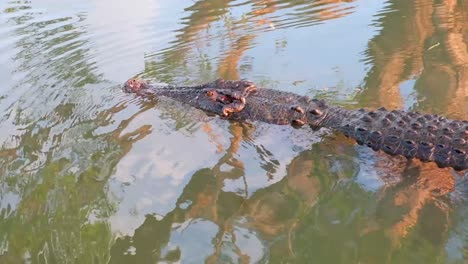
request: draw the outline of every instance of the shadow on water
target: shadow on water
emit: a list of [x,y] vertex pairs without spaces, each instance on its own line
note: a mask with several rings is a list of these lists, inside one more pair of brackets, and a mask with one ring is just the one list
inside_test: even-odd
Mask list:
[[[56,3],[44,8],[34,1],[14,1],[1,3],[0,40],[0,76],[5,83],[0,91],[0,263],[152,263],[157,262],[206,263],[440,263],[462,263],[468,258],[467,183],[450,170],[373,152],[329,131],[316,132],[256,124],[229,123],[170,101],[150,102],[122,94],[114,82],[136,73],[114,65],[142,65],[141,77],[176,83],[196,83],[220,77],[234,79],[249,76],[260,83],[277,87],[291,86],[300,93],[311,87],[313,76],[304,81],[301,75],[274,76],[286,68],[272,69],[284,56],[298,64],[292,72],[309,67],[305,75],[313,75],[315,62],[306,52],[319,56],[327,51],[293,44],[299,42],[309,45],[334,45],[340,38],[326,38],[331,32],[321,32],[320,27],[333,26],[370,6],[370,1],[202,1],[193,2],[135,5],[135,13],[125,11],[129,4],[73,3],[71,10]],[[364,42],[359,58],[367,67],[357,85],[341,76],[328,87],[313,87],[310,93],[332,98],[332,102],[351,106],[401,108],[439,113],[455,118],[467,119],[468,105],[467,4],[463,1],[389,1],[373,15],[372,25],[348,26],[348,31],[377,31]],[[333,74],[354,70],[355,65],[334,66]],[[355,60],[345,58],[353,49],[335,52],[350,64]],[[172,25],[167,28],[151,28],[153,20]],[[304,28],[324,38],[312,42]],[[298,46],[303,56],[292,57]],[[305,35],[297,41],[293,33]],[[343,101],[336,93],[347,93]]]

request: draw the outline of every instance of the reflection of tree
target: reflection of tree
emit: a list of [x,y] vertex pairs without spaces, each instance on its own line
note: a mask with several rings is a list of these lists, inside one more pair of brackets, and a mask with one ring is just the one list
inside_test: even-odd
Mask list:
[[[77,111],[84,98],[82,88],[86,84],[98,83],[100,77],[93,73],[94,69],[92,63],[88,61],[89,55],[89,43],[83,36],[87,33],[83,28],[76,25],[71,17],[61,18],[45,21],[37,19],[34,10],[31,3],[27,1],[22,4],[20,0],[18,8],[8,8],[4,12],[9,12],[11,17],[8,21],[15,25],[14,34],[19,37],[15,44],[17,53],[12,55],[12,59],[17,65],[15,73],[23,77],[20,82],[6,92],[3,103],[4,111],[2,120],[11,120],[12,124],[20,129],[19,136],[13,136],[3,143],[0,156],[5,155],[6,162],[0,165],[0,172],[8,178],[8,183],[1,186],[2,190],[15,193],[21,197],[22,206],[20,211],[27,215],[40,214],[47,206],[46,200],[51,198],[46,195],[50,189],[56,184],[54,173],[62,173],[66,179],[73,177],[61,171],[69,166],[70,162],[62,159],[52,161],[50,155],[62,141],[62,136],[71,125],[81,115]],[[25,213],[31,207],[35,213]],[[73,44],[63,45],[74,40]],[[32,10],[26,13],[21,10]],[[8,100],[13,104],[7,105]],[[60,182],[67,186],[66,182]]]
[[[146,63],[146,74],[153,74],[157,73],[159,78],[166,81],[171,81],[173,77],[172,75],[175,70],[175,68],[185,64],[187,55],[193,48],[192,46],[201,40],[199,35],[205,29],[209,28],[210,24],[217,21],[228,12],[228,7],[231,0],[220,0],[216,1],[204,0],[195,2],[192,6],[185,8],[185,12],[192,12],[190,15],[184,18],[182,24],[187,25],[178,31],[177,32],[176,39],[171,42],[171,47],[162,52],[161,57],[161,62],[157,63],[152,61]],[[158,65],[163,65],[166,66],[162,68]]]
[[[74,259],[78,262],[131,262],[145,263],[149,260],[178,260],[183,252],[179,249],[168,248],[174,224],[190,223],[194,218],[213,222],[218,228],[212,242],[212,251],[207,260],[215,263],[225,258],[236,258],[241,262],[249,262],[249,257],[238,242],[237,228],[246,228],[268,247],[264,259],[287,262],[304,262],[314,259],[330,262],[405,260],[414,248],[423,244],[416,252],[429,261],[442,258],[450,221],[450,203],[443,198],[433,197],[452,189],[453,179],[446,170],[435,170],[432,165],[390,167],[386,173],[403,180],[375,194],[365,192],[362,187],[349,180],[357,169],[347,153],[354,151],[349,145],[325,141],[310,151],[304,151],[289,164],[286,176],[280,181],[250,194],[247,187],[249,178],[240,159],[236,158],[240,144],[250,136],[249,127],[233,123],[229,128],[232,136],[230,147],[214,167],[195,172],[177,201],[175,209],[163,217],[149,215],[133,236],[120,238],[113,244],[112,234],[106,220],[116,209],[106,196],[106,184],[116,165],[130,150],[133,144],[151,132],[149,126],[143,126],[121,136],[130,121],[153,105],[145,104],[140,111],[106,134],[95,133],[98,128],[109,126],[113,117],[125,109],[124,105],[107,102],[110,106],[100,106],[103,110],[90,117],[82,84],[99,82],[100,77],[94,75],[92,63],[87,62],[89,50],[57,45],[83,35],[82,29],[71,24],[48,33],[58,38],[23,39],[19,44],[22,51],[14,58],[20,62],[20,70],[27,73],[26,81],[33,90],[24,97],[39,112],[34,120],[23,120],[25,110],[19,108],[18,119],[26,125],[14,146],[0,149],[0,172],[2,176],[2,193],[12,193],[18,196],[19,204],[14,208],[0,210],[0,234],[2,251],[8,243],[8,249],[0,258],[0,262],[10,263],[21,262],[21,258],[31,258],[33,262],[63,262]],[[461,6],[447,1],[434,8],[432,3],[391,1],[389,9],[396,12],[384,14],[380,20],[383,28],[381,34],[374,38],[368,51],[373,68],[367,79],[366,89],[360,99],[379,98],[375,105],[383,105],[390,100],[388,107],[401,107],[398,85],[401,81],[421,73],[416,88],[421,96],[436,93],[431,76],[447,76],[450,95],[455,95],[453,101],[444,94],[440,102],[423,101],[417,107],[423,109],[435,105],[454,115],[461,115],[466,89],[465,23],[459,19],[465,14]],[[241,59],[259,34],[267,28],[309,24],[320,20],[339,17],[351,10],[347,7],[340,9],[329,1],[254,1],[252,9],[244,18],[228,20],[232,1],[199,1],[185,10],[192,13],[184,21],[186,27],[180,30],[172,47],[161,53],[164,69],[158,71],[171,77],[177,75],[176,68],[186,63],[189,51],[204,38],[203,32],[222,18],[226,19],[226,31],[207,37],[226,39],[226,51],[213,73],[228,78],[238,78]],[[183,116],[183,112],[164,104],[164,114],[177,121],[177,127],[184,126],[191,117]],[[222,190],[228,179],[240,180],[245,184],[235,192]],[[30,71],[37,64],[67,53],[69,57],[50,63],[46,69]],[[262,169],[273,174],[276,162],[264,163]],[[278,11],[298,11],[286,19],[277,16]],[[440,45],[435,47],[427,40],[434,35],[442,40]],[[81,89],[50,89],[56,84]],[[259,146],[254,146],[262,158],[268,151]],[[385,172],[384,162],[380,163],[376,162],[376,171]],[[216,139],[209,126],[205,124],[204,131]],[[43,27],[41,23],[32,23],[31,31]],[[155,70],[155,64],[148,62],[148,71]],[[442,23],[438,24],[430,19],[433,14]],[[43,48],[50,49],[52,53],[40,53]],[[442,60],[444,54],[449,56],[449,62]],[[87,46],[84,41],[77,46]]]
[[[212,69],[211,63],[202,58],[199,62],[201,67],[189,69],[187,74],[194,69],[203,71],[196,73],[208,79],[214,79],[218,77],[234,79],[240,78],[239,69],[239,61],[247,50],[251,48],[254,40],[258,35],[275,27],[309,26],[322,21],[342,17],[351,13],[354,7],[343,4],[354,1],[326,0],[320,0],[307,2],[286,0],[278,1],[253,1],[251,10],[238,18],[231,16],[230,9],[233,1],[224,0],[220,1],[200,0],[184,10],[192,13],[182,20],[185,27],[179,30],[175,40],[171,42],[171,46],[156,55],[155,61],[147,61],[145,75],[155,75],[160,79],[171,82],[175,73],[179,73],[176,68],[186,66],[188,54],[194,50],[201,52],[201,46],[211,46],[213,40],[219,40],[222,50],[227,54],[219,59],[217,72],[208,72],[209,76],[205,76],[203,69]],[[219,31],[212,30],[222,18],[225,22]],[[192,57],[206,58],[208,55],[196,54]],[[276,14],[288,11],[287,16]],[[208,57],[208,61],[216,59]],[[210,76],[214,74],[218,76]]]
[[468,11],[463,1],[443,1],[434,7],[434,16],[436,33],[433,38],[438,40],[440,45],[428,52],[424,58],[428,66],[424,68],[415,88],[421,94],[420,97],[424,98],[418,106],[422,109],[434,112],[445,112],[460,118],[468,118],[468,47],[467,43],[468,35],[468,26],[466,22]]
[[[223,235],[225,231],[229,232],[230,224],[230,217],[238,210],[242,203],[243,197],[222,191],[223,183],[224,179],[244,177],[243,164],[232,155],[237,152],[243,136],[244,129],[237,124],[232,124],[231,129],[233,135],[230,147],[226,150],[226,154],[219,160],[218,164],[211,169],[203,169],[196,172],[191,178],[190,182],[185,188],[183,193],[178,199],[175,210],[167,214],[162,220],[158,220],[152,216],[148,216],[143,224],[136,230],[132,238],[128,237],[117,240],[111,251],[112,255],[111,263],[128,263],[129,261],[144,262],[151,260],[170,260],[180,257],[180,252],[176,251],[167,252],[163,257],[161,251],[168,244],[171,228],[174,223],[182,223],[188,219],[209,219],[219,225],[220,229],[218,237]],[[138,253],[135,255],[127,254],[128,248],[135,247]],[[187,201],[193,201],[188,209],[181,209],[183,203],[187,203]],[[225,172],[221,168],[224,164],[232,168],[229,172]]]
[[239,67],[239,62],[245,52],[250,46],[254,38],[254,35],[245,35],[247,36],[240,37],[237,41],[228,52],[228,53],[219,64],[218,75],[222,78],[227,79],[231,79],[235,80],[237,79],[241,79],[239,72],[238,65]]
[[[67,25],[64,32],[59,28],[46,34],[59,36],[50,41],[39,34],[35,40],[24,38],[20,43],[22,48],[15,59],[21,62],[19,69],[29,73],[21,87],[34,86],[35,90],[30,90],[25,99],[46,113],[39,113],[35,121],[33,114],[24,134],[18,137],[16,148],[1,151],[10,159],[1,170],[7,175],[11,175],[10,185],[4,188],[22,197],[13,214],[2,216],[1,229],[8,244],[8,252],[0,257],[7,262],[17,262],[24,256],[40,261],[49,261],[64,262],[71,259],[87,262],[94,260],[105,262],[109,252],[107,248],[112,238],[108,225],[103,220],[113,213],[114,205],[109,202],[104,191],[106,183],[117,163],[130,149],[133,143],[149,133],[149,128],[144,126],[127,135],[120,135],[132,118],[123,122],[112,132],[93,137],[93,129],[107,126],[114,115],[124,109],[120,104],[96,114],[96,118],[86,118],[86,105],[79,90],[75,93],[70,89],[56,89],[56,85],[66,85],[70,87],[81,87],[83,82],[94,83],[99,79],[92,74],[93,67],[83,58],[88,57],[85,42],[59,47],[61,43],[79,37],[83,32],[71,25]],[[32,71],[34,65],[49,60],[49,56],[55,57],[63,54],[70,54],[62,59],[49,63],[47,69]],[[167,113],[176,120],[184,122],[184,118],[180,116],[180,112],[166,106]],[[237,166],[234,158],[228,156],[222,163]],[[33,24],[24,30],[32,30],[46,25],[41,23]],[[203,207],[198,212],[195,207],[192,214],[203,216]],[[233,128],[234,139],[238,138],[237,129]],[[40,52],[43,47],[50,49],[49,53]],[[57,98],[54,102],[40,102],[52,98]],[[216,214],[205,218],[216,219],[220,216]],[[17,34],[28,36],[29,31]],[[209,195],[199,200],[209,200]],[[48,150],[44,146],[51,146]],[[140,112],[148,108],[144,107]]]
[[[186,229],[197,219],[204,219],[216,224],[218,230],[212,239],[212,249],[205,248],[206,252],[214,251],[205,260],[209,263],[217,263],[222,260],[247,263],[252,261],[237,241],[239,234],[236,230],[246,228],[268,247],[268,252],[262,259],[277,262],[302,262],[314,259],[324,262],[363,261],[387,259],[394,254],[401,254],[423,238],[433,245],[416,252],[425,258],[440,257],[447,237],[449,219],[447,200],[433,196],[444,194],[453,189],[453,178],[446,174],[435,175],[429,170],[421,172],[419,166],[410,166],[403,170],[392,166],[387,167],[387,174],[397,174],[400,179],[404,176],[409,178],[392,185],[375,194],[365,193],[359,186],[351,182],[344,185],[338,183],[349,178],[356,170],[345,154],[347,145],[337,147],[325,140],[312,151],[304,151],[289,164],[287,174],[281,181],[258,190],[249,196],[245,196],[245,191],[231,192],[223,190],[226,180],[244,178],[247,183],[249,178],[244,171],[242,163],[233,158],[246,131],[236,125],[232,125],[233,137],[227,152],[212,169],[201,169],[194,174],[176,203],[174,210],[160,219],[147,215],[145,222],[136,230],[134,235],[117,239],[111,251],[111,263],[170,261],[180,261],[185,248],[171,247],[171,234],[175,231],[174,226],[184,225]],[[428,218],[427,214],[438,215],[431,224],[437,235],[426,235],[427,222],[418,220],[420,216]],[[354,253],[363,248],[373,248],[372,252]],[[230,170],[219,170],[229,164]],[[330,177],[333,170],[338,177]],[[128,254],[133,247],[135,254]]]
[[[153,106],[145,104],[140,111],[112,131],[95,135],[97,128],[109,126],[115,115],[122,113],[126,106],[106,96],[102,97],[101,105],[97,105],[91,97],[100,92],[107,95],[115,93],[115,87],[86,94],[84,86],[100,83],[100,76],[95,76],[93,63],[89,62],[89,44],[84,36],[87,32],[70,18],[43,21],[35,18],[33,11],[19,16],[12,16],[11,21],[17,24],[15,34],[20,37],[16,44],[18,52],[13,57],[18,65],[17,69],[24,78],[5,96],[15,104],[9,105],[2,118],[21,128],[20,133],[3,143],[0,155],[6,159],[0,163],[2,178],[0,183],[1,195],[8,209],[0,211],[0,227],[1,263],[40,262],[66,263],[72,260],[85,263],[96,261],[103,263],[109,258],[109,245],[113,238],[106,220],[114,211],[114,204],[108,200],[105,186],[116,165],[127,153],[134,142],[150,133],[149,127],[144,126],[124,135],[120,134],[134,117]],[[21,9],[31,9],[29,2],[23,5]],[[92,111],[100,106],[102,111]]]
[[[121,158],[127,154],[133,143],[148,134],[148,127],[143,126],[132,132],[120,135],[131,120],[143,111],[147,110],[153,105],[147,105],[128,120],[124,121],[115,131],[95,137],[85,137],[77,140],[76,145],[68,146],[74,149],[74,155],[90,155],[90,159],[80,158],[79,162],[73,159],[73,155],[66,157],[60,155],[60,149],[55,149],[56,155],[49,154],[41,167],[31,172],[22,168],[18,169],[18,174],[11,174],[12,167],[6,168],[11,176],[10,186],[9,190],[15,192],[21,197],[21,201],[15,210],[8,215],[2,215],[0,236],[7,235],[8,239],[8,252],[0,257],[1,263],[15,263],[27,255],[34,261],[53,261],[64,263],[71,259],[75,259],[88,263],[95,259],[103,263],[108,257],[108,246],[112,238],[109,227],[103,220],[112,214],[115,206],[108,201],[105,185],[115,166]],[[85,120],[59,135],[54,135],[66,145],[63,139],[73,130],[83,135],[90,135],[96,127],[108,124],[111,116],[123,110],[120,104],[100,113],[96,120]],[[19,146],[28,146],[33,154],[43,148],[42,144],[31,145],[26,142],[42,142],[41,138],[49,138],[53,127],[26,133],[20,140]],[[20,179],[28,175],[32,176],[26,181]],[[81,150],[77,145],[87,146]],[[20,162],[23,157],[19,157],[15,162]],[[67,120],[70,116],[62,116]]]
[[381,15],[378,20],[382,27],[381,33],[372,39],[367,52],[369,57],[368,61],[372,63],[372,67],[366,79],[365,89],[360,98],[363,104],[373,106],[385,106],[391,108],[402,108],[403,102],[400,92],[400,85],[405,81],[416,78],[415,89],[418,93],[418,103],[415,107],[432,112],[450,113],[453,117],[466,118],[468,113],[467,109],[468,83],[465,76],[468,63],[465,29],[467,12],[462,3],[457,4],[456,1],[444,1],[439,4],[435,4],[431,1],[420,0],[418,1],[389,1],[389,12]]
[[[449,212],[444,199],[435,198],[431,193],[442,186],[453,187],[453,182],[446,183],[446,175],[442,174],[437,178],[431,173],[421,177],[418,168],[409,167],[398,173],[398,168],[388,168],[394,174],[410,177],[394,185],[390,185],[376,194],[364,193],[360,187],[353,183],[337,188],[329,195],[320,194],[320,202],[299,219],[294,235],[293,243],[295,262],[306,262],[314,259],[317,263],[363,263],[385,262],[399,258],[398,264],[409,262],[406,258],[417,255],[419,259],[426,259],[431,263],[433,258],[444,256],[444,244],[447,238]],[[408,233],[400,233],[400,227],[413,230]],[[418,221],[418,215],[422,215],[424,221]],[[418,247],[418,243],[424,244],[426,247]],[[281,258],[283,262],[289,259]],[[434,217],[427,216],[434,213]],[[429,232],[426,228],[433,228]]]
[[[382,27],[380,34],[373,38],[367,51],[372,67],[367,76],[364,90],[358,99],[365,105],[384,106],[391,108],[402,108],[403,100],[400,89],[403,82],[417,78],[414,85],[417,101],[411,108],[430,112],[447,113],[452,116],[466,119],[468,112],[466,108],[468,101],[467,95],[468,83],[465,79],[467,63],[465,33],[467,11],[462,2],[450,1],[435,2],[422,1],[389,1],[389,12],[379,16],[378,21]],[[448,216],[448,206],[438,199],[434,199],[434,195],[444,195],[454,188],[454,178],[449,171],[436,168],[433,164],[424,164],[413,162],[414,169],[407,168],[401,173],[405,178],[413,177],[413,181],[409,186],[395,187],[392,191],[396,191],[382,207],[381,212],[387,211],[393,207],[404,212],[403,217],[389,221],[387,231],[395,248],[374,261],[392,256],[408,256],[402,252],[407,251],[421,239],[436,243],[427,248],[424,254],[428,261],[443,255],[448,231],[445,220]],[[445,219],[435,225],[437,235],[429,237],[422,230],[433,233],[424,229],[432,217],[427,217],[427,211],[435,212],[439,220]],[[385,171],[383,164],[376,164],[379,171]],[[390,218],[387,213],[381,219]],[[432,250],[434,255],[428,254]]]
[[[29,1],[23,2],[19,6],[5,9],[4,13],[11,13],[9,21],[16,25],[14,34],[20,37],[15,44],[17,52],[12,58],[18,65],[15,70],[24,78],[10,90],[5,95],[3,120],[12,120],[14,126],[26,128],[21,140],[12,137],[10,145],[2,141],[3,147],[0,156],[5,155],[12,156],[22,161],[10,160],[7,164],[15,163],[24,169],[32,171],[41,166],[47,150],[41,147],[43,143],[47,149],[47,136],[52,133],[53,126],[61,126],[71,121],[66,119],[76,114],[76,106],[83,98],[82,85],[97,83],[100,78],[93,73],[94,68],[87,59],[89,50],[87,40],[82,36],[87,33],[83,29],[73,24],[70,17],[44,21],[37,21],[34,12],[28,13],[19,12],[23,10],[33,10]],[[71,45],[62,45],[75,39],[82,39]],[[46,125],[34,125],[43,122],[50,122]],[[62,26],[52,26],[61,22]],[[17,12],[22,15],[13,16]],[[8,101],[13,102],[8,105]]]
[[[287,171],[287,176],[279,182],[257,191],[249,197],[245,190],[236,192],[223,191],[225,180],[243,178],[245,185],[249,180],[245,174],[243,164],[234,157],[244,137],[249,138],[249,128],[240,126],[234,123],[231,127],[233,135],[230,146],[226,153],[212,169],[202,169],[194,173],[177,202],[174,210],[166,215],[161,219],[157,219],[153,216],[147,216],[145,222],[137,229],[132,237],[118,238],[111,251],[111,263],[150,262],[166,260],[171,261],[178,261],[183,253],[179,247],[170,251],[164,250],[170,242],[173,227],[185,223],[189,224],[196,219],[208,220],[218,225],[218,232],[213,238],[213,253],[205,259],[209,263],[219,263],[219,261],[228,259],[235,262],[247,263],[252,262],[236,241],[238,235],[235,230],[239,227],[255,230],[261,240],[271,244],[270,246],[292,257],[293,249],[290,248],[299,216],[308,210],[317,203],[323,185],[330,186],[337,180],[327,176],[328,166],[314,166],[321,163],[323,153],[306,151],[293,160]],[[281,254],[276,250],[272,250],[265,259]],[[130,248],[135,248],[136,254],[127,254]],[[322,177],[311,176],[313,172],[324,176]],[[330,151],[325,143],[324,152]],[[350,162],[342,162],[343,168]],[[344,170],[345,174],[349,174],[349,168]],[[239,222],[240,218],[247,220]],[[341,162],[336,159],[332,162]],[[226,171],[226,166],[231,169]],[[233,253],[237,259],[233,258]]]
[[402,99],[400,95],[399,85],[403,81],[417,75],[423,66],[422,59],[424,45],[427,39],[434,31],[431,21],[431,17],[433,8],[431,4],[427,4],[425,0],[420,0],[416,1],[389,1],[388,12],[380,15],[377,21],[381,24],[381,32],[370,41],[367,53],[372,67],[367,76],[365,85],[366,89],[361,96],[360,100],[366,105],[376,107],[383,106],[391,108],[402,108]]

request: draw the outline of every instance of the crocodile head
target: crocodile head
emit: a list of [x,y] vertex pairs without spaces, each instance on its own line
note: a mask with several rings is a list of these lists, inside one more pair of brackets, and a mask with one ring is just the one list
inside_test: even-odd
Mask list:
[[180,87],[151,85],[140,79],[130,79],[124,85],[124,91],[137,94],[143,97],[157,97],[161,96],[170,98],[177,101],[188,104],[203,111],[220,115],[229,119],[244,120],[261,121],[269,123],[282,125],[290,123],[294,126],[297,127],[307,124],[314,128],[322,127],[329,118],[330,107],[322,100],[312,99],[287,92],[263,88],[256,90],[254,84],[246,80],[232,81],[219,80],[198,86]]
[[132,93],[136,93],[143,89],[144,89],[147,84],[144,80],[133,78],[126,81],[123,88],[125,92]]
[[159,89],[164,89],[168,87],[163,85],[159,86],[152,85],[147,83],[145,80],[137,78],[133,78],[128,80],[124,83],[123,90],[128,93],[134,93],[138,95],[145,96],[157,95]]
[[165,85],[156,85],[150,84],[143,80],[135,78],[132,78],[124,83],[123,90],[128,93],[134,93],[143,97],[167,97],[179,102],[185,103],[204,111],[217,114],[223,114],[223,107],[228,104],[232,103],[233,99],[229,96],[225,96],[232,88],[228,87],[225,82],[221,80],[197,86],[179,86],[177,87]]

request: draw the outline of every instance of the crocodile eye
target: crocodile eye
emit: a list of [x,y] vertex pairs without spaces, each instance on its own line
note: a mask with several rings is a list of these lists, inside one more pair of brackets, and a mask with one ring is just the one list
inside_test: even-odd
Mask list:
[[318,109],[313,109],[309,111],[310,113],[316,116],[320,116],[324,113]]
[[304,110],[299,106],[292,106],[290,109],[293,111],[303,114],[301,113],[304,113]]
[[207,90],[206,95],[210,97],[214,95],[214,92],[212,91],[208,91]]

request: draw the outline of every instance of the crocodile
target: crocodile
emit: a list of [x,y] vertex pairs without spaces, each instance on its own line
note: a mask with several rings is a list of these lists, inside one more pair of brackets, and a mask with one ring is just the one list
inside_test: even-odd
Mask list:
[[359,145],[365,145],[376,151],[380,150],[390,155],[400,155],[410,159],[417,158],[424,162],[434,162],[440,167],[450,167],[458,171],[468,170],[468,121],[448,119],[436,114],[424,114],[417,112],[398,110],[388,110],[383,107],[373,110],[358,109],[352,110],[327,104],[324,100],[315,99],[289,92],[257,87],[253,82],[244,80],[228,81],[220,79],[213,82],[195,86],[161,86],[149,84],[143,80],[134,78],[127,81],[123,88],[125,92],[132,93],[148,98],[166,97],[184,103],[208,113],[219,115],[227,120],[248,121],[258,121],[278,125],[291,125],[297,128],[308,125],[313,129],[324,127],[341,132],[347,137],[354,138]]

